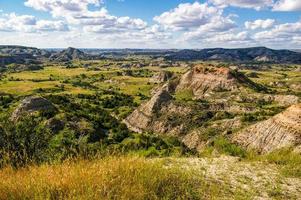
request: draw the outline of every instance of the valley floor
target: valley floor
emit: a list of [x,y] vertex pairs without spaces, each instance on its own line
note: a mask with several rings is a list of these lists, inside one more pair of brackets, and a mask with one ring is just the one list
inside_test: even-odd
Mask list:
[[16,170],[9,168],[2,169],[0,172],[0,199],[298,199],[301,195],[301,180],[296,178],[291,178],[285,177],[280,173],[279,166],[255,161],[242,161],[235,157],[224,156],[209,158],[157,158],[149,159],[137,157],[111,157],[89,161],[85,160],[73,161],[67,161],[61,164],[57,164],[27,167],[22,169]]

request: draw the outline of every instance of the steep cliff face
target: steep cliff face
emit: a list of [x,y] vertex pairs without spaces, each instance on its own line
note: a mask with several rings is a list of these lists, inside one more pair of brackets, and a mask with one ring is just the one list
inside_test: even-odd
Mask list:
[[171,79],[175,76],[174,73],[173,73],[169,71],[162,71],[164,70],[161,71],[157,74],[153,76],[152,81],[155,82],[159,83],[163,83]]
[[255,91],[264,91],[268,89],[262,85],[258,84],[254,82],[242,73],[236,70],[229,69],[229,68],[198,65],[197,65],[185,74],[182,77],[176,89],[177,91],[186,90],[192,90],[193,94],[196,99],[200,99],[211,95],[209,94],[220,92],[241,92],[245,88],[249,88]]
[[184,90],[188,90],[186,89],[192,90],[193,94],[196,98],[202,98],[206,94],[210,92],[219,91],[231,91],[238,90],[240,85],[237,79],[232,74],[230,69],[226,68],[217,68],[201,66],[197,66],[182,76],[179,84],[177,87],[177,91]]
[[159,112],[162,106],[167,103],[173,98],[164,86],[163,88],[156,92],[156,93],[149,101],[142,105],[137,109],[129,116],[124,120],[124,123],[132,130],[138,132],[149,129],[149,125],[150,125],[156,112]]
[[285,111],[265,121],[258,123],[247,128],[243,130],[233,137],[233,141],[249,149],[254,149],[262,153],[266,153],[280,148],[287,147],[293,147],[301,145],[301,104],[297,104],[290,107]]

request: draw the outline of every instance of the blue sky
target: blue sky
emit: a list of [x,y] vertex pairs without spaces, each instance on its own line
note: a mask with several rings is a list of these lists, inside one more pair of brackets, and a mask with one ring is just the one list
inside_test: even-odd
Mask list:
[[283,48],[301,48],[301,0],[202,0],[198,1],[192,0],[0,0],[0,44],[13,44],[42,47],[69,47],[67,46],[94,48],[192,48],[225,47],[229,48],[236,47],[265,46],[278,49]]

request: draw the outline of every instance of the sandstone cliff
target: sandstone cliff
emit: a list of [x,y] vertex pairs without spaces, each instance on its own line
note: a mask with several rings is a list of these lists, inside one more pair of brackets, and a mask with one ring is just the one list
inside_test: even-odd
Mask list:
[[184,90],[191,89],[195,97],[201,97],[206,93],[214,91],[229,90],[237,90],[238,88],[237,82],[235,78],[231,75],[230,70],[231,69],[223,68],[212,68],[200,66],[197,66],[185,74],[183,75],[177,88],[177,90]]
[[167,92],[166,87],[163,87],[163,88],[156,92],[156,93],[149,101],[142,105],[137,109],[128,117],[124,120],[124,122],[128,127],[130,129],[137,132],[141,132],[144,130],[148,129],[149,126],[152,121],[152,119],[153,115],[161,109],[162,105],[168,102],[172,99],[172,97],[168,91]]
[[270,152],[277,149],[285,147],[293,147],[301,145],[301,104],[297,104],[290,107],[285,111],[265,121],[261,122],[251,126],[243,130],[233,137],[233,141],[249,149],[254,149],[261,153],[265,153]]
[[155,82],[159,83],[163,83],[173,78],[174,77],[174,73],[173,73],[169,71],[162,71],[164,70],[160,71],[157,75],[156,73],[152,78],[152,81]]

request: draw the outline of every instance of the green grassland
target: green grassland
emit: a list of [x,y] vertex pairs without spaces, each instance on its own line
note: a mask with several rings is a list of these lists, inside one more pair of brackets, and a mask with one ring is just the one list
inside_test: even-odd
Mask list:
[[[141,75],[137,77],[121,75],[126,70],[115,67],[110,67],[94,70],[92,66],[101,66],[105,61],[93,62],[89,62],[89,67],[85,68],[67,68],[61,65],[45,67],[41,70],[35,71],[28,71],[9,73],[3,75],[0,81],[0,89],[2,93],[17,95],[30,95],[36,93],[37,90],[43,89],[48,93],[81,94],[90,94],[94,93],[98,90],[109,89],[119,90],[121,92],[134,96],[136,101],[140,103],[138,95],[142,95],[150,98],[150,92],[153,87],[155,87],[154,83],[149,82],[152,74],[157,73],[161,70],[159,67],[148,67],[143,68],[151,73],[146,76]],[[90,84],[96,87],[92,89],[70,83],[66,83],[66,80],[73,80],[77,78],[81,81],[85,79]],[[187,68],[183,67],[168,67],[163,69],[169,71],[181,74],[187,71]],[[139,69],[133,69],[133,71],[139,71]],[[80,65],[83,65],[83,60]],[[63,87],[63,90],[59,89]]]
[[[283,94],[291,94],[300,95],[300,91],[294,90],[291,86],[295,85],[300,84],[301,80],[301,72],[296,70],[288,70],[284,69],[280,70],[274,69],[269,69],[271,70],[260,71],[256,72],[256,73],[258,77],[254,78],[255,77],[250,77],[252,81],[269,87],[275,91],[276,93]],[[244,74],[248,74],[255,71],[247,70],[243,70]]]

